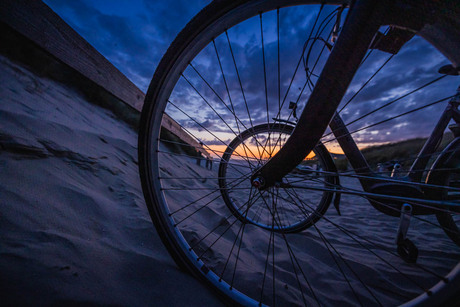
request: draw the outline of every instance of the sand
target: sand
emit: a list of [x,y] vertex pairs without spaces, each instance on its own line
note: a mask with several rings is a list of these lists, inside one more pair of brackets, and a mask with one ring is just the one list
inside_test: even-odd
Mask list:
[[[37,76],[23,67],[0,57],[0,279],[0,305],[64,305],[183,306],[218,306],[223,304],[210,292],[192,277],[180,271],[162,244],[153,226],[144,202],[139,180],[137,160],[137,135],[129,126],[119,120],[109,111],[89,103],[77,92],[63,85]],[[375,292],[384,306],[394,305],[413,295],[415,288],[384,262],[373,256],[358,243],[334,225],[338,225],[365,240],[360,243],[367,245],[381,257],[399,266],[403,262],[395,253],[395,241],[398,219],[384,216],[362,200],[352,196],[342,195],[340,217],[331,205],[323,220],[315,224],[352,267]],[[179,220],[202,208],[179,226],[187,240],[201,240],[194,250],[199,253],[228,228],[216,245],[202,256],[208,266],[217,272],[223,271],[225,259],[234,245],[239,226],[229,227],[235,220],[219,195],[204,196],[217,186],[218,161],[214,161],[212,170],[196,165],[196,159],[173,153],[162,143],[160,159],[161,176],[171,178],[163,181],[166,198],[171,209],[194,203],[173,217]],[[313,286],[320,302],[326,306],[354,306],[353,295],[317,232],[311,228],[299,233],[289,235],[289,244]],[[238,256],[235,286],[256,294],[260,292],[269,232],[249,224],[245,227],[243,248]],[[441,230],[414,221],[409,231],[410,238],[419,246],[419,263],[444,275],[459,259],[459,250]],[[276,251],[277,270],[275,284],[278,294],[277,305],[299,304],[301,298],[292,268],[282,236],[278,233],[271,249]],[[431,279],[411,266],[406,266],[405,271],[411,273],[421,283],[430,286]],[[366,290],[353,281],[365,306],[376,305]],[[359,187],[356,178],[343,178],[342,185],[355,189]],[[270,302],[272,276],[267,274],[265,301]],[[247,199],[247,188],[233,194],[237,203]],[[225,274],[231,274],[237,258],[233,256]],[[306,200],[316,195],[309,192],[301,197]],[[217,229],[212,235],[202,240],[203,235]],[[308,303],[317,304],[313,299],[307,298]]]
[[0,277],[0,306],[30,305],[34,306],[55,305],[192,306],[217,306],[221,305],[214,295],[189,275],[179,270],[160,241],[148,214],[140,185],[137,161],[137,134],[126,124],[115,117],[112,112],[89,103],[76,91],[66,86],[36,75],[22,66],[0,56]]

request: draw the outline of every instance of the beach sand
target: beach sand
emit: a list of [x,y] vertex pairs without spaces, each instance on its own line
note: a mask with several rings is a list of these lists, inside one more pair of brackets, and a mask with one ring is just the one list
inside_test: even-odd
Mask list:
[[137,160],[137,134],[126,124],[115,117],[111,111],[93,105],[73,89],[37,75],[4,57],[0,57],[0,279],[0,306],[28,305],[32,306],[55,305],[192,306],[220,306],[220,302],[211,292],[186,273],[180,271],[165,249],[154,228],[145,205],[139,180]]
[[[131,128],[107,110],[89,103],[77,92],[61,84],[40,77],[0,56],[0,147],[0,289],[1,305],[64,305],[183,306],[218,306],[222,304],[211,292],[192,277],[180,271],[164,247],[151,222],[140,187],[137,160],[137,135]],[[319,233],[324,235],[351,267],[343,269],[352,277],[351,269],[359,275],[385,306],[395,305],[414,295],[414,286],[387,264],[405,265],[395,252],[395,240],[399,219],[383,215],[361,198],[342,194],[340,217],[331,205],[325,217],[313,227],[299,233],[289,234],[290,247],[312,283],[320,302],[327,306],[355,306],[353,295]],[[161,144],[159,158],[160,173],[165,197],[171,210],[180,210],[174,216],[184,236],[191,242],[199,242],[193,250],[197,253],[207,251],[202,256],[209,268],[221,273],[227,255],[236,253],[235,242],[241,223],[231,226],[236,220],[222,201],[220,194],[206,195],[211,191],[220,191],[216,178],[219,161],[215,159],[212,170],[197,165],[196,160]],[[235,287],[256,295],[260,292],[270,232],[248,223],[244,230],[244,245],[237,257],[231,256],[226,274],[231,274],[238,258]],[[458,262],[460,251],[440,229],[414,220],[408,234],[419,248],[418,264],[428,267],[440,274],[446,274],[451,266]],[[269,303],[272,283],[281,293],[276,305],[292,305],[301,303],[301,296],[296,286],[296,277],[281,233],[276,233],[272,250],[276,251],[277,271],[274,284],[271,275],[267,275],[265,295]],[[403,270],[425,286],[432,286],[432,278],[409,264]],[[355,279],[356,290],[364,305],[371,306],[376,303]],[[248,188],[234,192],[235,203],[248,199]],[[356,178],[342,178],[342,184],[351,189],[359,188]],[[312,202],[319,194],[307,192],[299,197]],[[219,242],[211,249],[206,248],[219,236]],[[353,235],[348,237],[341,227]],[[310,297],[308,303],[317,304]]]

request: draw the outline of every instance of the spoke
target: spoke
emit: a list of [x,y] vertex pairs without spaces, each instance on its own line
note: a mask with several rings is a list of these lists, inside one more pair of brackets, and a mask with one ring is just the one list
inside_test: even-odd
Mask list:
[[[219,194],[214,198],[203,205],[188,215],[178,222],[174,224],[175,228],[177,226],[192,216],[200,211],[206,207],[207,207],[216,200],[223,196]],[[237,189],[235,186],[240,184],[242,181],[230,188],[232,189]],[[176,212],[174,212],[174,214],[181,210],[185,209],[185,207],[184,207],[179,210],[176,210]],[[219,190],[222,190],[222,188],[219,188]],[[189,205],[187,207],[191,205],[190,203]],[[213,194],[215,192],[214,190]],[[193,189],[196,190],[198,189]],[[170,216],[172,215],[171,213]],[[182,190],[184,190],[183,188]],[[196,203],[195,201],[194,203]]]
[[[445,75],[442,76],[437,78],[411,91],[395,99],[394,99],[387,103],[369,112],[350,122],[344,125],[348,127],[349,125],[353,124],[378,111],[391,105],[396,102],[413,94],[428,86],[437,82],[447,76]],[[339,113],[343,111],[343,110],[350,101],[356,96],[359,91],[346,103],[346,104],[339,112]],[[327,137],[333,134],[333,132],[330,132],[322,137],[322,139]],[[448,99],[452,97],[454,96],[447,98]],[[335,140],[336,138],[332,139]],[[386,61],[385,64],[387,63]]]
[[323,142],[323,144],[325,144],[331,142],[340,138],[346,137],[350,135],[369,128],[374,127],[381,124],[406,115],[416,112],[434,105],[447,100],[455,96],[449,96],[423,106],[400,114],[386,119],[378,122],[358,129],[340,136]]
[[[422,156],[416,155],[412,155],[405,159],[398,161],[401,163],[409,161],[414,161],[418,157],[430,157],[435,158],[441,154],[446,153],[444,154],[450,153],[455,151],[455,149],[450,150],[435,152],[432,154],[420,155]],[[345,171],[341,172],[333,173],[332,174],[343,176],[348,176],[352,177],[351,174],[363,170],[362,168],[358,168],[351,171]],[[379,180],[382,178],[390,178],[388,179],[381,179],[384,180],[397,180],[397,182],[402,182],[397,179],[391,179],[390,177],[386,177],[368,176],[363,175],[363,178],[367,178],[375,180]],[[421,172],[430,171],[432,168],[426,168],[422,169],[414,169],[413,172]],[[437,170],[444,171],[455,170],[459,168],[443,168]],[[411,182],[411,184],[418,185],[426,185],[428,188],[430,185],[425,183],[421,183]],[[387,174],[391,174],[391,170],[386,172],[379,172],[378,175]],[[358,178],[361,175],[353,175]]]
[[[389,209],[399,213],[401,211],[396,208],[387,204],[381,202],[371,197],[387,198],[391,200],[394,197],[385,195],[368,193],[363,191],[344,187],[340,185],[326,183],[326,184],[336,188],[329,189],[325,188],[311,187],[307,187],[291,186],[293,188],[322,191],[336,191],[337,193],[348,194],[359,196],[369,201],[375,202]],[[440,208],[420,204],[421,199],[416,199],[416,202],[412,199],[406,198],[404,202],[418,206],[423,207],[440,212],[449,213],[453,213],[452,211]],[[430,224],[434,226],[446,230],[450,231],[437,224],[431,222],[420,217],[414,215],[413,218],[417,219],[423,222]],[[460,206],[460,203],[448,203],[455,206]],[[395,196],[395,198],[400,198],[402,197]],[[445,202],[441,202],[441,204],[445,204]],[[294,181],[289,183],[295,183]],[[455,214],[460,214],[459,212]]]
[[[282,145],[281,142],[280,144],[281,138],[284,132],[286,135],[287,133],[285,133],[286,128],[286,126],[282,126],[284,127],[280,130],[282,131],[277,133],[279,133],[279,136],[276,141],[274,145],[272,146],[273,150],[269,150],[269,158],[271,158],[274,151],[278,145],[278,143],[281,149]],[[268,134],[268,138],[264,145],[264,151],[267,145],[267,141],[271,138],[272,133],[275,133],[273,132],[269,132]]]
[[[228,256],[221,274],[220,275],[219,281],[223,279],[222,278],[224,274],[227,267],[229,261],[233,253],[233,250],[239,237],[240,231],[241,233],[242,230],[244,235],[244,230],[246,223],[241,223],[237,234],[234,241],[231,249]],[[252,190],[253,191],[251,188],[250,192],[248,202],[253,199],[256,194],[257,193],[252,194]],[[245,219],[249,210],[250,206],[249,205],[244,214],[245,216],[244,215]],[[233,279],[232,277],[232,284],[230,285],[230,289],[232,289]],[[236,265],[235,268],[236,270]]]
[[[233,250],[239,237],[239,235],[243,227],[244,223],[241,223],[241,224],[239,228],[238,232],[236,236],[231,249],[226,260],[224,267],[219,277],[219,281],[221,281],[228,265],[228,263],[233,253]],[[232,286],[231,287],[232,289]]]
[[[311,80],[311,76],[314,75],[314,71],[325,49],[326,45],[325,43],[317,57],[312,69],[310,70],[308,67],[308,59],[312,50],[314,43],[312,43],[309,50],[306,62],[304,59],[304,64],[306,72],[306,80],[296,100],[295,104],[297,105],[301,98],[307,85],[308,85],[311,93],[314,85]],[[276,118],[279,118],[281,113],[281,109],[285,102],[288,92],[287,92],[280,107]],[[316,35],[320,35],[332,19],[332,17],[324,26],[321,31],[317,31]],[[287,121],[289,121],[293,114],[294,110],[292,110],[288,116]],[[305,52],[307,45],[305,45],[301,56],[301,60],[303,60],[303,56]],[[332,33],[333,29],[332,28],[328,35],[329,38]],[[311,32],[306,44],[311,38]],[[300,66],[300,60],[298,64]],[[284,127],[282,131],[284,133]],[[291,78],[291,83],[293,80]],[[293,77],[295,77],[295,73]],[[297,72],[297,67],[296,70]],[[275,146],[276,148],[276,143]]]
[[[227,83],[222,64],[220,58],[215,41],[216,40],[212,40],[213,44],[216,55],[219,65],[221,72],[221,73],[226,90],[228,98],[230,103],[231,109],[224,103],[234,116],[235,120],[239,133],[240,135],[241,133],[238,121],[239,120],[237,116],[236,115],[233,103],[231,97],[229,88]],[[223,103],[223,101],[217,93],[216,94],[219,98]]]
[[[269,239],[267,251],[264,268],[264,273],[262,282],[261,291],[259,302],[259,304],[261,304],[263,299],[263,295],[266,277],[268,265],[268,262],[270,254],[270,249],[272,241],[272,236],[273,238],[274,234],[273,228],[274,230],[273,224],[273,220],[272,223],[272,230],[271,230]],[[273,304],[274,306],[274,302],[273,300]],[[273,249],[274,251],[274,246]]]
[[268,98],[267,79],[266,71],[265,54],[264,41],[263,30],[262,13],[259,14],[260,18],[260,27],[262,51],[263,68],[264,78],[265,99],[266,103],[267,121],[267,124],[269,127],[270,123],[269,110]]
[[[314,222],[313,226],[323,242],[324,245],[327,249],[331,257],[338,268],[355,297],[361,306],[364,305],[362,303],[346,275],[336,258],[336,257],[329,247],[333,248],[335,252],[339,257],[345,264],[355,275],[365,288],[369,290],[366,286],[362,281],[351,268],[346,261],[341,255],[333,246],[330,242],[322,233]],[[305,208],[299,206],[300,211],[308,218]],[[293,189],[296,198],[301,204],[303,201],[297,194]],[[290,194],[288,190],[284,189],[288,196],[292,199],[295,204],[296,202]],[[375,297],[372,292],[370,293]],[[379,303],[381,306],[380,302]]]
[[[232,109],[231,110],[228,106],[218,94],[215,90],[204,78],[198,70],[190,62],[190,66],[202,80],[213,92],[232,115],[234,115],[238,131],[238,136],[236,133],[214,108],[210,104],[198,91],[187,78],[183,74],[182,76],[197,93],[221,120],[230,130],[233,134],[241,140],[241,144],[243,144],[244,151],[246,156],[248,157],[247,150],[251,153],[254,158],[257,159],[255,155],[244,143],[241,137],[241,133],[238,121],[240,122],[245,129],[247,129],[245,125],[236,116],[232,102],[230,101]],[[256,145],[258,145],[256,139]],[[225,86],[227,87],[226,81]],[[220,65],[220,58],[219,63]],[[223,75],[223,69],[222,72]],[[225,82],[225,77],[224,80]]]
[[[243,172],[238,168],[243,168],[243,171],[246,171],[248,169],[252,169],[248,166],[246,166],[236,163],[232,163],[221,159],[220,164],[222,164],[231,166],[232,169],[237,172],[241,175],[244,176],[248,174],[249,173]],[[178,154],[167,152],[162,151],[158,151],[158,153],[170,155],[188,157],[186,158],[190,158],[190,156],[186,154]],[[175,178],[163,178],[159,177],[159,179],[177,179]],[[230,179],[232,179],[228,177],[226,177],[224,178]],[[200,177],[200,179],[206,179],[201,177]],[[193,179],[198,179],[196,178],[195,178]]]
[[[333,245],[323,234],[316,225],[314,222],[313,226],[317,232],[320,236],[322,240],[335,262],[353,293],[361,305],[362,304],[359,298],[347,277],[336,260],[335,257],[330,250],[327,244],[330,246],[342,261],[353,274],[359,282],[368,292],[376,301],[380,306],[383,306],[373,292],[362,280],[352,267],[348,263],[339,252]],[[298,206],[302,213],[308,218],[310,216],[306,214],[316,213],[316,211],[308,213],[305,207],[306,204],[308,206],[296,192],[295,190],[291,191],[295,194],[295,198],[303,205],[302,207]],[[291,199],[292,197],[287,189],[284,189],[286,193]],[[293,204],[296,204],[295,200]]]
[[263,207],[260,204],[258,208],[256,211],[253,216],[252,220],[256,223],[259,223],[260,221],[261,216]]
[[[234,170],[243,176],[247,175],[249,173],[244,173],[239,169],[237,167],[245,169],[242,171],[246,171],[248,168],[251,169],[251,167],[242,165],[240,164],[227,162],[227,161],[222,160],[221,159],[220,164],[225,164],[231,166],[233,170]],[[191,158],[189,155],[185,154],[178,154],[167,152],[161,151],[157,151],[158,153],[170,155],[188,157],[186,158]],[[159,177],[159,179],[178,179],[176,178],[163,178]],[[200,177],[200,179],[206,179],[201,177]],[[227,177],[225,177],[228,179],[231,179]],[[193,178],[196,179],[198,178]]]
[[402,201],[418,205],[416,206],[426,207],[426,208],[449,212],[449,211],[436,208],[431,207],[433,206],[427,206],[430,204],[436,206],[450,206],[457,207],[460,205],[456,203],[447,202],[442,200],[440,201],[435,201],[426,199],[414,198],[399,196],[380,194],[373,193],[352,189],[340,189],[342,190],[327,188],[322,188],[314,186],[288,186],[289,188],[293,188],[309,190],[336,192],[344,194],[347,194],[373,198],[387,199],[389,200]]
[[[189,154],[183,154],[166,151],[159,150],[156,152],[160,153],[186,157],[191,158],[199,158],[201,157],[191,155]],[[185,144],[178,142],[170,141],[163,139],[159,139],[159,141],[172,144],[182,145],[187,147],[200,149],[203,146],[197,146]],[[218,156],[218,158],[222,158],[217,154],[223,154],[227,153],[223,151],[208,149]],[[259,162],[260,159],[251,157],[248,156],[247,159],[252,161],[253,162]],[[242,167],[251,168],[248,166],[246,166],[238,164],[232,163],[234,164],[232,165],[237,165]],[[219,163],[227,163],[225,160],[221,159]],[[208,146],[207,145],[203,143],[204,146]],[[237,156],[241,157],[241,156],[237,154]],[[228,164],[232,164],[229,161]],[[262,163],[264,162],[263,160]]]
[[[275,282],[275,260],[275,235],[273,231],[274,227],[274,220],[272,217],[272,227],[273,239],[272,244],[273,248],[272,255],[272,279],[273,297],[273,306],[275,306],[275,300],[276,296],[275,289],[276,291]],[[275,209],[275,206],[273,206],[273,209]]]
[[392,54],[377,70],[361,87],[345,104],[338,112],[339,115],[348,105],[367,85],[383,68],[394,56],[396,54]]
[[[384,183],[396,183],[415,186],[431,188],[436,188],[456,192],[456,191],[460,192],[460,188],[446,186],[415,182],[407,181],[399,179],[395,179],[391,177],[382,177],[369,175],[369,176],[364,175],[360,175],[352,173],[338,172],[333,172],[316,170],[315,173],[320,174],[333,176],[337,176],[353,178],[367,179],[375,181],[380,181]],[[296,174],[291,174],[292,177],[300,179],[296,181],[291,181],[291,183],[296,183],[311,180],[309,181],[314,181],[318,182],[318,178],[303,177],[294,175]],[[440,169],[437,169],[437,171],[446,171],[457,170],[457,168],[444,168]],[[322,181],[323,183],[331,185],[332,184]]]
[[[384,108],[389,106],[398,101],[410,95],[419,91],[424,88],[441,80],[448,75],[444,75],[442,76],[437,78],[423,85],[418,88],[399,97],[387,103],[382,106],[371,111],[352,121],[345,125],[347,126],[352,124],[376,112]],[[390,56],[389,60],[392,58]],[[388,59],[386,63],[385,61],[385,65],[388,61]],[[344,109],[342,108],[341,112]]]
[[278,81],[278,112],[280,112],[281,108],[281,82],[280,63],[280,11],[278,7],[277,12],[277,57]]
[[241,91],[245,105],[248,116],[250,122],[251,128],[254,128],[254,126],[250,113],[243,87],[242,83],[238,69],[233,51],[232,46],[230,41],[229,36],[227,31],[225,31],[226,36],[229,48],[233,62],[237,76]]
[[[202,190],[204,191],[209,190],[213,190],[217,188],[161,188],[162,191],[175,191],[173,190],[179,191],[183,190],[196,191]],[[251,188],[249,187],[245,188],[234,188],[232,189],[239,190],[248,190]],[[225,190],[228,188],[219,188],[219,190]]]
[[[240,135],[236,133],[215,109],[207,100],[186,77],[183,74],[181,75],[187,82],[196,92],[211,109],[218,117],[236,137],[238,137],[241,139]],[[217,138],[212,132],[207,129],[206,129],[210,134]],[[256,156],[248,149],[253,156],[255,159],[256,157]],[[200,124],[198,125],[204,129],[206,128]],[[191,63],[189,64],[192,68],[193,67]],[[244,142],[242,142],[243,146],[245,146]],[[194,120],[197,124],[198,122]],[[249,159],[248,162],[250,164]]]
[[[371,244],[373,246],[377,246],[372,242],[368,241],[361,236],[354,233],[331,221],[330,219],[314,210],[311,206],[303,202],[312,212],[312,213],[319,217],[323,219],[334,226],[341,231],[350,238],[375,256],[379,259],[384,263],[385,263],[391,267],[400,274],[424,291],[427,292],[427,290],[416,281],[406,274],[404,273],[382,257],[377,254],[368,247],[364,245],[358,240],[355,238],[358,238]],[[437,277],[440,276],[428,270],[424,270],[433,274]],[[384,251],[386,249],[382,248]],[[392,254],[394,253],[388,252]]]
[[[373,52],[373,51],[377,49],[370,49],[370,50],[364,58],[360,65],[360,67],[363,65]],[[380,36],[376,42],[376,44],[380,42],[384,36],[388,33],[390,28],[389,27],[384,31],[383,35]]]
[[[203,257],[205,253],[213,247],[234,224],[239,221],[241,222],[237,217],[232,223],[227,226],[224,232],[217,237],[218,238],[204,250],[199,257],[199,258]],[[254,200],[248,201],[244,204],[238,208],[238,210],[242,208],[247,205],[248,205],[248,207],[245,212],[249,211],[249,210],[252,206],[260,197],[261,196],[257,196]],[[193,249],[199,243],[202,241],[212,233],[219,227],[221,226],[220,223],[219,225],[209,232],[204,237],[194,244]],[[234,214],[232,213],[224,220],[228,220],[228,219],[233,216],[234,218]]]
[[[292,77],[290,80],[290,82],[283,99],[281,104],[280,111],[282,107],[283,107],[289,93],[294,80],[303,58],[306,48],[304,47],[301,54],[297,64],[292,75]],[[313,28],[311,30],[308,38],[307,41],[310,40],[311,37],[316,26],[318,20],[324,7],[324,4],[322,4],[316,17]],[[279,118],[280,114],[280,112],[279,111],[276,117],[277,118]]]
[[[289,255],[296,277],[298,284],[299,290],[302,296],[304,303],[305,306],[307,306],[306,300],[303,293],[296,267],[297,264],[297,266],[303,277],[307,283],[309,289],[312,294],[318,305],[321,305],[310,283],[304,273],[295,255],[292,250],[290,245],[283,231],[279,221],[278,222],[274,214],[277,214],[279,219],[279,216],[275,207],[273,213],[269,206],[264,199],[263,199],[266,206],[272,218],[277,225],[280,230],[281,230],[281,234],[288,250]],[[296,265],[294,263],[295,260]]]
[[[363,195],[365,192],[358,190],[344,187],[340,185],[332,184],[327,184],[336,188],[337,193],[348,194],[344,191],[355,192],[357,194],[352,194],[362,197],[368,201],[372,201],[377,203],[382,206],[399,213],[401,211],[389,205],[381,202],[375,199],[371,199],[370,197]],[[449,232],[455,233],[457,232],[448,229],[438,224],[432,222],[428,220],[422,218],[416,215],[414,215],[411,217],[420,221],[431,225],[437,228],[439,228]],[[407,201],[409,203],[419,206],[424,207],[441,212],[448,213],[454,213],[451,211],[439,208],[435,208],[431,206],[425,206],[418,203]],[[376,198],[379,194],[375,194]],[[460,214],[459,212],[455,214]],[[457,205],[460,206],[460,204]]]
[[238,248],[236,256],[235,264],[234,267],[231,281],[230,286],[230,291],[233,287],[234,281],[236,275],[236,271],[239,259],[240,252],[241,248],[242,240],[243,242],[244,232],[245,228],[247,224],[246,223],[242,223],[243,227],[241,237],[239,241]]
[[[169,100],[168,101],[169,103],[185,115],[189,118],[199,126],[210,134],[225,146],[228,146],[225,142],[218,137],[208,129],[201,124],[182,110]],[[236,152],[237,155],[247,161],[248,163],[254,167],[247,157],[244,157],[237,153]],[[204,144],[210,151],[215,152],[210,147],[205,144]],[[182,127],[185,131],[193,136],[188,130],[183,127]],[[230,148],[234,151],[236,149]],[[197,140],[200,142],[198,139]]]
[[[183,210],[190,206],[207,197],[221,190],[221,188],[216,188],[212,190],[212,191],[205,195],[191,202],[183,207],[180,208],[168,214],[171,216],[178,212]],[[247,174],[245,179],[241,177],[229,183],[231,184],[238,180],[242,178],[243,179],[232,187],[232,188],[238,185],[246,179],[249,178],[250,174]]]
[[[222,77],[224,82],[227,93],[231,108],[231,111],[229,108],[229,110],[234,116],[237,127],[239,134],[241,134],[240,126],[240,122],[246,131],[247,129],[246,127],[236,115],[234,106],[232,101],[230,92],[225,76],[223,68],[215,41],[216,40],[212,40],[213,44],[216,55],[219,65],[221,72]],[[256,143],[256,147],[260,155],[259,145],[257,139],[255,139]],[[246,149],[244,146],[245,155],[247,156]],[[223,101],[218,95],[219,99]]]
[[233,180],[241,178],[242,177],[158,177],[158,179],[163,180],[194,180],[192,179],[201,180],[214,180],[225,179],[229,179]]

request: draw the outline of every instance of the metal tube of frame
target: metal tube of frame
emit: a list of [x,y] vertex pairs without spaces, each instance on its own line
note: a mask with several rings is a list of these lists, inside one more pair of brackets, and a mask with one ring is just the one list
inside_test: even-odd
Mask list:
[[409,177],[411,181],[418,182],[421,180],[425,169],[432,155],[436,150],[442,139],[445,129],[446,131],[447,126],[452,118],[453,109],[454,107],[450,101],[448,105],[445,109],[430,136],[427,140],[424,145],[410,169],[409,173]]
[[[358,175],[371,175],[371,171],[369,166],[366,160],[353,139],[347,127],[338,113],[336,112],[334,117],[330,123],[329,126],[343,151],[351,165]],[[361,183],[365,186],[367,181],[362,178],[360,178]]]

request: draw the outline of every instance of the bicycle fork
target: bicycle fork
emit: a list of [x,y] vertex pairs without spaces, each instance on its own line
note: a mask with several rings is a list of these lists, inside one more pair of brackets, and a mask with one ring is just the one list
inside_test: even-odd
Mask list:
[[320,76],[300,117],[297,126],[284,146],[264,165],[252,175],[251,180],[261,190],[272,186],[278,182],[307,156],[317,144],[333,117],[353,77],[372,42],[374,37],[383,21],[386,5],[385,1],[362,0],[355,3],[349,15],[341,33]]

